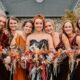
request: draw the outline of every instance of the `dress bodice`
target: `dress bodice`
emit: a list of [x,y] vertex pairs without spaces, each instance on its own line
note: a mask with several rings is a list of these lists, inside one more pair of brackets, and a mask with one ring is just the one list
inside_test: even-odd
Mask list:
[[21,48],[25,49],[26,47],[26,40],[24,40],[22,36],[18,35],[17,35],[16,39],[15,42],[16,40],[16,45]]
[[60,49],[60,48],[64,50],[65,48],[64,44],[62,40],[62,34],[60,34],[59,37],[60,41],[56,47],[55,48],[56,50]]
[[48,40],[44,39],[40,40],[31,39],[33,40],[30,40],[30,51],[39,50],[48,50],[49,49],[48,45],[49,47],[48,42]]
[[77,35],[78,37],[79,35],[80,34],[76,34],[70,43],[72,49],[78,49],[78,44],[76,42]]

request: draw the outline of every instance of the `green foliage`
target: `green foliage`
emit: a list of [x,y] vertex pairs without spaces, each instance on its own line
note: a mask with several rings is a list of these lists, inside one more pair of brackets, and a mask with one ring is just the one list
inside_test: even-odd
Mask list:
[[66,10],[65,13],[66,14],[62,17],[62,21],[68,20],[68,19],[72,21],[72,22],[76,22],[77,17],[76,16],[74,12],[75,11],[70,10]]

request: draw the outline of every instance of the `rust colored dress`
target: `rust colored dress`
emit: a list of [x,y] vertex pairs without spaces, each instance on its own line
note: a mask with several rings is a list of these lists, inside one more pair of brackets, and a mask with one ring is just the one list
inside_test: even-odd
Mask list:
[[16,68],[15,72],[13,76],[13,80],[27,80],[26,74],[24,70],[24,68],[23,70],[20,64],[16,64]]
[[[16,69],[13,75],[13,80],[27,80],[27,77],[25,71],[18,62],[16,65]],[[16,45],[20,47],[21,48],[25,49],[26,45],[26,41],[20,36],[17,36],[16,41]]]
[[[80,80],[80,60],[78,64],[76,67],[75,67],[71,75],[71,79],[69,80]],[[75,50],[78,49],[78,43],[77,45],[76,40],[77,36],[80,36],[80,34],[78,32],[74,37],[72,41],[70,42],[71,46],[71,48]],[[79,59],[80,59],[80,55],[76,57],[78,58]],[[76,63],[75,64],[76,66]]]

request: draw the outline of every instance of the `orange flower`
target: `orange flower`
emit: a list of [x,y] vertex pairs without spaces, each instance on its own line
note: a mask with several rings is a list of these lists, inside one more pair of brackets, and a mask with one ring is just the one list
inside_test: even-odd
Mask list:
[[0,44],[0,52],[2,52],[2,46]]
[[54,60],[58,57],[59,57],[61,53],[59,51],[55,53],[53,59]]
[[0,44],[0,54],[2,54],[2,46]]
[[10,56],[14,58],[15,58],[16,55],[15,54],[13,50],[11,50],[11,52]]
[[20,56],[18,55],[15,56],[16,59],[20,59]]

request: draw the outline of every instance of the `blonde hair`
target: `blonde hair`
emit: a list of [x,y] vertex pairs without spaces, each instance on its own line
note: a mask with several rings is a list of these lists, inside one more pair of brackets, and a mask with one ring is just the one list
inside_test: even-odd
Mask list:
[[51,22],[51,23],[54,27],[55,23],[54,20],[50,19],[46,19],[45,22],[46,23],[47,22]]

